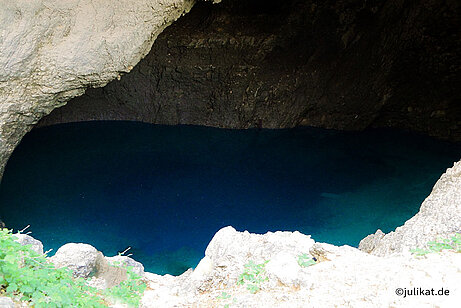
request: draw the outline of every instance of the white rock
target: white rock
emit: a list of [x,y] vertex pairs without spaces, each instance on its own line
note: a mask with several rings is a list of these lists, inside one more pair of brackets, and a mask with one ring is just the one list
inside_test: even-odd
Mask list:
[[190,276],[190,279],[198,281],[203,280],[210,276],[212,272],[213,268],[213,264],[210,258],[211,257],[206,256],[205,257],[201,259],[201,260]]
[[131,267],[131,268],[135,274],[140,276],[143,277],[144,275],[144,266],[139,262],[138,262],[131,258],[126,256],[114,256],[112,257],[105,257],[106,260],[112,265],[116,265],[118,264],[123,266],[124,267]]
[[0,308],[15,308],[14,303],[12,299],[8,297],[0,297]]
[[299,286],[299,275],[302,269],[295,259],[291,253],[287,252],[280,252],[267,263],[265,267],[267,275],[270,281],[274,283],[279,282],[286,286]]
[[[452,252],[428,255],[422,258],[417,258],[409,254],[402,254],[386,257],[378,257],[348,246],[339,247],[323,243],[313,243],[312,239],[297,232],[279,232],[262,235],[236,231],[230,226],[218,232],[208,246],[206,255],[201,265],[196,268],[196,274],[188,272],[178,277],[167,275],[163,276],[146,273],[149,287],[142,300],[142,307],[221,307],[227,304],[231,307],[396,307],[456,307],[460,300],[461,254]],[[241,274],[243,265],[251,259],[258,263],[262,260],[270,260],[265,267],[269,281],[261,283],[261,290],[252,295],[244,286],[238,286],[234,278]],[[451,296],[412,296],[404,297],[396,295],[396,288],[404,288],[408,290],[414,288],[436,289],[449,289]],[[318,263],[302,269],[297,263],[297,256],[302,253],[306,253],[318,258]],[[228,299],[219,299],[224,291],[229,295]],[[305,246],[298,247],[303,241]]]
[[454,234],[461,232],[461,161],[456,163],[444,173],[434,186],[431,193],[422,204],[418,213],[406,222],[403,226],[396,228],[396,230],[385,235],[378,230],[375,234],[368,236],[361,241],[359,247],[362,250],[371,253],[375,255],[384,256],[396,253],[406,252],[410,249],[419,247],[422,248],[426,246],[428,242],[440,238],[447,238]]
[[82,277],[87,278],[96,271],[96,266],[99,253],[93,246],[86,244],[78,243],[69,243],[59,248],[54,256],[50,258],[53,263],[58,267],[67,267],[72,270],[75,277]]
[[26,234],[17,233],[13,235],[17,238],[16,241],[22,245],[31,245],[31,249],[36,252],[40,254],[43,254],[43,243]]

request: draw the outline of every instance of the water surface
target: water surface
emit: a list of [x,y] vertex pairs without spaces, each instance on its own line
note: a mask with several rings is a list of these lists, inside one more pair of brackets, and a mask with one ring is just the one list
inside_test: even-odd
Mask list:
[[460,159],[461,146],[421,136],[399,132],[380,130],[356,133],[306,128],[283,130],[229,130],[189,126],[162,126],[131,122],[85,122],[60,125],[37,129],[28,134],[16,150],[8,163],[0,189],[0,215],[8,225],[16,230],[30,224],[33,235],[44,243],[46,249],[56,249],[67,242],[88,242],[109,257],[131,245],[133,257],[144,264],[147,270],[157,273],[179,274],[190,267],[194,267],[203,256],[205,248],[217,230],[227,225],[257,233],[279,230],[299,231],[311,235],[317,241],[357,246],[361,238],[381,228],[386,233],[401,225],[418,211],[420,205],[442,173]]

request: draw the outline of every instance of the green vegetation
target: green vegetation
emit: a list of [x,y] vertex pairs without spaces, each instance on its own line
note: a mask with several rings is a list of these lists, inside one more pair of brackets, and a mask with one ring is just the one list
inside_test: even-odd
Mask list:
[[216,298],[219,299],[227,299],[231,298],[231,294],[230,296],[227,292],[222,292],[222,294]]
[[[220,296],[217,297],[217,299],[226,301],[228,302],[223,305],[223,308],[230,308],[231,304],[234,304],[236,300],[235,298],[232,298],[232,296],[226,292],[222,292]],[[232,302],[229,302],[230,301]]]
[[460,254],[461,250],[461,233],[458,233],[448,239],[440,239],[437,241],[431,241],[427,243],[428,249],[419,248],[411,249],[410,251],[414,254],[418,256],[423,256],[427,254],[437,252],[437,253],[442,251],[443,250],[452,250]]
[[131,269],[127,268],[128,279],[117,286],[103,291],[87,286],[84,278],[74,278],[71,271],[67,268],[58,268],[46,259],[46,255],[41,255],[32,250],[29,245],[23,246],[16,242],[11,230],[0,229],[0,295],[5,295],[15,299],[28,302],[33,306],[38,308],[43,307],[107,307],[110,298],[136,307],[146,287],[139,277],[134,274]]
[[108,289],[104,292],[107,297],[115,299],[120,301],[131,306],[137,307],[139,304],[141,299],[144,292],[147,287],[145,283],[142,281],[140,276],[134,273],[131,267],[127,267],[127,280],[123,281],[118,285]]
[[316,264],[316,261],[311,257],[308,254],[304,253],[305,254],[298,255],[297,263],[302,267],[307,267]]
[[256,264],[254,261],[250,260],[247,264],[244,265],[244,271],[239,277],[237,283],[239,285],[244,285],[246,282],[247,289],[253,294],[259,291],[261,283],[268,280],[265,274],[265,265],[270,261],[266,261],[260,264]]

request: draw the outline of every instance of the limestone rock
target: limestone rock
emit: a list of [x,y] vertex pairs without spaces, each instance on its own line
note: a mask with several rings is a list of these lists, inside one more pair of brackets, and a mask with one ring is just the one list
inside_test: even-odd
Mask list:
[[[189,271],[178,277],[168,275],[162,276],[146,273],[145,277],[149,286],[143,297],[141,307],[221,307],[227,305],[231,307],[423,307],[456,307],[460,300],[461,254],[452,252],[444,252],[419,258],[406,254],[401,254],[385,257],[374,256],[349,246],[336,246],[324,243],[316,243],[309,237],[296,232],[278,232],[261,235],[237,231],[231,227],[226,227],[217,232],[207,248],[206,256],[193,272]],[[269,280],[261,283],[259,291],[252,295],[244,286],[237,285],[234,278],[243,272],[242,266],[250,259],[257,261],[270,260],[266,265],[266,274]],[[441,290],[449,290],[451,296],[398,296],[395,291],[399,288],[410,290],[417,288]],[[307,253],[318,258],[318,262],[311,266],[302,268],[297,264],[295,256],[301,253]]]
[[124,267],[130,267],[135,274],[140,276],[143,277],[144,275],[144,266],[139,262],[138,262],[131,258],[126,256],[116,256],[112,257],[105,257],[109,264],[114,265],[120,265]]
[[271,282],[277,282],[282,284],[286,286],[299,286],[299,276],[302,270],[296,259],[288,252],[284,251],[279,253],[272,258],[267,264],[265,268],[268,277]]
[[17,238],[16,241],[22,245],[31,245],[31,249],[36,252],[40,254],[43,254],[43,243],[42,245],[41,241],[37,240],[30,236],[26,234],[17,233],[13,235]]
[[0,176],[9,156],[24,134],[42,117],[58,106],[64,105],[70,98],[83,94],[87,87],[100,87],[128,72],[147,54],[159,33],[166,27],[192,7],[194,0],[87,0],[73,1],[49,0],[19,1],[0,0]]
[[378,246],[381,240],[385,235],[380,229],[378,229],[375,234],[370,234],[360,241],[359,248],[361,250],[365,252],[370,253]]
[[72,270],[75,277],[79,277],[88,278],[92,274],[96,273],[96,268],[97,262],[101,255],[93,246],[86,244],[78,243],[68,243],[59,248],[54,256],[50,258],[53,263],[58,267],[67,267]]
[[357,1],[292,0],[267,1],[255,0],[227,0],[218,5],[199,4],[159,35],[150,52],[130,73],[100,89],[91,89],[62,108],[57,109],[42,121],[40,125],[93,120],[133,120],[167,125],[188,124],[232,128],[247,128],[251,127],[284,128],[302,125],[339,129],[363,129],[369,126],[403,128],[454,140],[461,140],[458,103],[461,68],[459,45],[459,8],[459,1],[418,0],[409,2],[396,0],[388,0],[385,5],[363,0]]
[[0,297],[0,308],[13,308],[15,307],[14,303],[12,299],[8,297]]
[[126,269],[119,267],[111,266],[111,265],[101,252],[98,252],[97,258],[96,258],[94,274],[88,282],[88,285],[92,286],[98,289],[104,289],[113,287],[119,284],[123,281],[127,279],[127,274]]
[[[297,232],[269,232],[263,235],[240,232],[229,226],[221,229],[215,235],[209,244],[205,252],[205,258],[200,262],[195,271],[191,275],[191,279],[181,288],[185,292],[190,292],[200,290],[200,292],[224,285],[235,284],[239,276],[243,271],[245,266],[250,260],[258,264],[271,260],[278,256],[280,262],[271,267],[271,274],[277,277],[282,274],[276,268],[281,263],[280,259],[290,258],[292,265],[296,260],[297,256],[303,253],[308,253],[310,248],[315,243],[310,237]],[[290,279],[285,277],[280,280],[288,281]]]
[[461,161],[456,163],[444,173],[434,186],[431,193],[422,204],[418,213],[394,231],[384,235],[379,230],[373,235],[369,235],[360,242],[359,249],[371,253],[375,255],[384,256],[395,253],[406,252],[410,249],[418,247],[422,248],[426,246],[427,242],[441,238],[447,238],[455,233],[461,233]]

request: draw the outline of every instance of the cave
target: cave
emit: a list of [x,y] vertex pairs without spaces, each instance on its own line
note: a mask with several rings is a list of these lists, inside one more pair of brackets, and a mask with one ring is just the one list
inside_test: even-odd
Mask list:
[[12,228],[21,229],[26,220],[49,247],[57,248],[69,240],[92,243],[106,254],[116,254],[130,245],[135,256],[152,272],[178,275],[199,262],[208,241],[218,229],[227,225],[257,233],[280,230],[300,231],[318,240],[340,245],[358,246],[359,240],[379,228],[387,233],[414,215],[440,175],[461,154],[461,121],[459,40],[453,40],[458,30],[454,2],[419,1],[299,1],[226,0],[221,3],[200,2],[158,36],[149,53],[128,73],[102,87],[88,88],[85,93],[41,118],[14,153],[7,166],[0,192],[0,202],[15,211],[2,209],[0,215]]
[[11,227],[18,230],[30,223],[35,234],[54,250],[70,240],[94,244],[106,254],[115,254],[130,246],[134,255],[150,272],[178,275],[197,265],[209,240],[218,229],[228,225],[258,233],[280,230],[299,231],[331,244],[358,246],[360,240],[378,228],[388,233],[415,215],[441,174],[461,157],[461,68],[458,3],[454,1],[368,1],[364,0],[300,1],[225,0],[220,3],[197,2],[190,11],[160,33],[148,54],[132,69],[106,85],[90,84],[83,95],[71,99],[62,106],[29,116],[28,133],[10,158],[0,186],[0,205],[0,217]]
[[74,99],[41,120],[38,126],[78,121],[97,120],[130,120],[169,125],[187,124],[229,128],[286,128],[300,126],[310,126],[343,130],[358,130],[387,127],[414,131],[453,141],[461,141],[460,52],[458,5],[455,1],[327,1],[226,0],[218,4],[198,2],[190,12],[165,29],[158,37],[148,55],[128,74],[102,88],[88,89],[84,95]]

